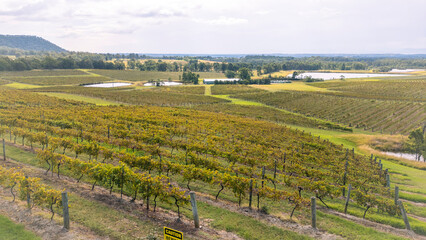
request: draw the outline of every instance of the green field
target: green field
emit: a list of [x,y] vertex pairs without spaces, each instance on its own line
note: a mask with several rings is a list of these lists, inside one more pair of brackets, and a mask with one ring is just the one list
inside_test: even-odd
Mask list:
[[11,82],[13,83],[9,83],[4,86],[15,89],[29,89],[40,88],[40,85],[24,84],[26,83]]
[[289,83],[280,84],[262,85],[252,85],[252,87],[273,92],[288,90],[289,91],[299,91],[320,92],[326,92],[330,90],[307,84],[303,82],[293,81],[295,82]]
[[61,93],[51,92],[42,92],[44,93],[39,93],[48,96],[50,96],[65,99],[77,101],[81,101],[98,105],[120,105],[119,103],[98,98],[94,98],[82,96],[80,96],[72,94]]

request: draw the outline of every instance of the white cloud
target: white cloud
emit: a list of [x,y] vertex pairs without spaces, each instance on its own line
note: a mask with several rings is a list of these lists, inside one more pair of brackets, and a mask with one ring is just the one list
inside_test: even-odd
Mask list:
[[233,25],[238,25],[248,23],[248,19],[229,17],[221,16],[217,18],[207,19],[194,19],[195,22],[203,24],[216,25],[222,25],[226,26]]
[[258,11],[253,12],[258,15],[267,15],[272,13],[272,11],[268,10],[262,10]]
[[[297,0],[222,0],[210,1],[188,0],[27,0],[2,0],[0,11],[0,28],[3,34],[28,34],[41,36],[67,49],[100,52],[219,53],[283,53],[312,52],[316,53],[333,52],[349,53],[374,52],[397,52],[406,49],[424,49],[426,34],[424,26],[425,18],[426,1],[422,0]],[[238,37],[239,41],[229,41]]]
[[329,18],[333,18],[342,14],[337,10],[332,8],[324,7],[323,7],[319,9],[314,9],[305,11],[301,11],[298,13],[301,17],[314,18],[318,19],[318,18],[322,19]]

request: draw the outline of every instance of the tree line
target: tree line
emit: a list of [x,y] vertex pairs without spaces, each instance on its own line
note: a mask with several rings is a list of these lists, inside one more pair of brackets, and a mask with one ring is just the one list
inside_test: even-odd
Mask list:
[[169,57],[163,57],[166,59],[152,59],[148,56],[135,54],[97,54],[75,52],[71,53],[63,53],[32,56],[27,56],[15,58],[6,57],[0,57],[0,71],[17,71],[37,69],[108,69],[123,70],[127,69],[145,71],[159,71],[182,72],[190,71],[195,72],[223,72],[229,77],[235,76],[240,69],[246,68],[251,71],[256,70],[258,75],[289,70],[305,70],[309,71],[322,70],[373,70],[379,72],[385,72],[389,71],[393,68],[425,68],[426,64],[426,59],[422,58],[365,58],[333,57],[306,57],[302,58],[265,56],[253,57],[247,56],[237,60],[233,58],[217,58],[223,61],[207,60],[201,60],[194,57],[178,57],[179,60],[173,59],[169,61]]

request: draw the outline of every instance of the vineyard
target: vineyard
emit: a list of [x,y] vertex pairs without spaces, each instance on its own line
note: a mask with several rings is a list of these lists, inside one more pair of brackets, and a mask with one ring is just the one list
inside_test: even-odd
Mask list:
[[[61,92],[98,98],[127,104],[142,105],[165,106],[190,106],[200,104],[210,104],[227,102],[227,100],[202,95],[201,92],[204,92],[204,87],[188,87],[166,88],[161,88],[157,89],[153,88],[148,88],[141,90],[136,90],[133,88],[123,87],[111,89],[99,88],[90,88],[81,86],[75,87],[65,87],[62,86],[58,87],[48,87],[36,89],[32,89],[31,91],[42,92]],[[185,94],[190,93],[192,94]]]
[[264,92],[263,90],[257,89],[249,86],[243,85],[215,85],[211,87],[211,91],[213,95],[227,95],[243,93],[257,93]]
[[[335,174],[343,169],[343,160],[348,158],[348,153],[339,147],[330,148],[327,143],[322,142],[284,128],[269,124],[248,122],[244,119],[222,118],[206,113],[202,114],[186,110],[160,109],[140,109],[118,108],[101,108],[94,110],[90,107],[77,109],[73,107],[67,111],[62,107],[62,116],[57,115],[58,110],[50,108],[33,109],[6,111],[2,113],[3,124],[2,133],[21,138],[27,138],[30,144],[36,143],[43,145],[43,149],[48,147],[52,150],[72,148],[77,155],[84,153],[94,158],[100,157],[105,161],[115,159],[128,165],[146,171],[156,171],[160,173],[182,174],[188,182],[198,180],[232,189],[240,201],[246,194],[250,179],[260,182],[260,176],[270,180],[275,185],[298,187],[318,193],[320,197],[340,195],[342,176]],[[286,198],[298,207],[308,203],[296,192],[286,192],[264,186],[264,192],[254,188],[260,195],[278,199]],[[102,172],[80,162],[75,163],[66,158],[42,152],[40,154],[43,161],[50,162],[52,168],[62,161],[64,166],[83,166],[83,170],[77,168],[75,172],[84,173],[91,169],[91,174]],[[369,180],[366,186],[383,185],[383,173],[371,166],[372,162],[366,160],[362,161],[373,170],[375,174],[366,173],[362,174]],[[101,147],[100,144],[111,144],[138,152],[145,152],[143,156],[127,154]],[[279,164],[282,169],[274,172],[275,178],[261,174],[260,163],[270,172]],[[328,163],[326,168],[316,170],[313,166],[324,161]],[[347,180],[354,181],[357,174],[354,167],[352,174],[347,175]],[[87,141],[73,144],[70,137]],[[303,166],[304,158],[310,159],[309,167]],[[241,129],[246,129],[249,123],[251,128],[242,135]],[[83,117],[75,118],[75,111],[80,112]],[[173,119],[174,116],[186,116],[182,119]],[[375,191],[384,192],[379,186]],[[275,157],[266,160],[266,155]],[[368,190],[364,193],[359,189],[360,194],[367,194]],[[53,137],[46,137],[46,132]],[[328,159],[334,154],[333,160]],[[73,128],[74,124],[80,128]],[[288,167],[284,161],[289,162]],[[261,138],[253,136],[265,136]],[[230,140],[233,144],[227,144]],[[242,148],[234,146],[246,146]],[[280,176],[282,180],[277,181]]]
[[425,102],[426,100],[425,94],[426,90],[426,85],[424,77],[412,77],[402,80],[368,81],[345,82],[317,83],[309,84],[318,87],[341,92],[341,94],[348,96],[366,98],[375,99],[392,100],[403,101],[401,100]]
[[[192,219],[189,193],[194,190],[201,199],[202,216],[217,221],[219,217],[207,210],[214,206],[226,216],[231,210],[242,214],[235,218],[247,221],[260,218],[253,213],[272,213],[271,217],[281,216],[308,225],[313,196],[321,206],[319,216],[321,229],[351,239],[360,234],[359,226],[347,228],[349,223],[344,224],[344,232],[334,229],[343,220],[329,213],[345,214],[348,207],[344,200],[350,191],[349,214],[400,229],[404,228],[404,214],[396,201],[399,195],[390,187],[389,178],[393,172],[385,168],[376,157],[356,154],[354,150],[288,127],[283,124],[351,133],[353,128],[405,134],[425,121],[425,106],[420,93],[413,88],[422,89],[421,80],[395,80],[396,85],[382,86],[390,94],[380,93],[383,82],[374,82],[358,81],[350,84],[343,82],[311,84],[312,88],[325,88],[333,91],[323,92],[284,91],[270,92],[248,86],[229,85],[211,86],[211,96],[204,86],[89,88],[77,85],[69,79],[96,79],[105,77],[93,75],[81,78],[72,74],[47,77],[7,73],[14,76],[3,76],[4,82],[33,81],[25,83],[46,85],[42,87],[20,90],[0,87],[0,136],[12,147],[20,147],[32,153],[32,165],[44,169],[45,175],[25,178],[24,172],[13,166],[0,167],[0,185],[24,202],[28,192],[34,193],[33,204],[51,213],[62,214],[60,196],[63,185],[53,188],[44,182],[48,178],[50,184],[66,176],[73,180],[66,188],[85,184],[93,191],[100,189],[110,194],[118,194],[119,204],[138,202],[147,212],[164,217],[164,208],[179,219]],[[242,232],[241,222],[235,220],[220,227],[227,229],[246,239],[278,239],[276,230],[252,221],[253,226],[269,229],[265,236],[254,237],[253,233]],[[124,105],[104,106],[45,96],[33,92],[62,93],[107,100]],[[410,216],[411,229],[417,234],[426,235],[426,223]],[[226,96],[266,104],[252,105],[240,105],[214,95]],[[303,228],[285,233],[290,238],[303,238],[305,234]],[[379,231],[374,236],[384,239],[399,239]],[[404,203],[404,207],[414,212],[413,205]],[[395,90],[404,86],[405,90],[397,94]],[[27,182],[34,182],[29,192]],[[401,197],[411,198],[404,192]],[[316,233],[306,233],[312,238]],[[401,101],[392,100],[404,96]],[[415,82],[411,89],[408,83]],[[281,217],[273,221],[282,222]]]
[[323,129],[331,129],[350,132],[352,131],[352,129],[336,123],[324,121],[318,119],[310,118],[305,116],[283,111],[282,110],[265,106],[259,106],[243,105],[224,103],[220,103],[216,104],[210,104],[196,105],[192,107],[194,109],[212,112],[222,113],[234,115],[243,117],[247,117],[260,120],[265,120],[277,123],[281,123],[300,126],[316,128]]
[[203,86],[177,86],[173,87],[163,87],[149,88],[143,91],[150,91],[160,93],[171,93],[190,94],[194,94],[203,95],[205,92],[205,87]]
[[361,128],[365,130],[378,131],[390,133],[399,133],[406,134],[413,129],[421,125],[425,122],[426,118],[425,104],[421,102],[395,101],[385,100],[366,99],[355,97],[342,96],[338,94],[330,93],[290,91],[280,91],[282,92],[250,94],[241,94],[233,95],[232,97],[259,102],[275,107],[317,118],[325,119],[334,122],[346,124],[352,127]]
[[[399,218],[400,213],[386,182],[387,170],[382,169],[376,159],[364,157],[325,140],[282,126],[267,122],[202,111],[161,107],[113,106],[100,107],[61,100],[20,91],[2,90],[0,94],[1,112],[0,135],[12,143],[19,141],[37,151],[39,164],[59,177],[61,173],[66,172],[79,181],[84,178],[93,184],[92,189],[98,186],[119,192],[132,198],[144,200],[146,208],[155,211],[159,204],[172,204],[179,217],[189,199],[188,192],[195,188],[218,200],[223,196],[241,206],[245,203],[251,208],[260,208],[265,204],[277,203],[286,205],[291,218],[296,212],[299,216],[310,204],[310,197],[314,196],[326,205],[328,201],[345,195],[345,189],[351,184],[351,192],[354,204],[364,209],[364,217],[374,210],[391,218]],[[414,231],[424,234],[424,229],[421,223],[413,222]]]

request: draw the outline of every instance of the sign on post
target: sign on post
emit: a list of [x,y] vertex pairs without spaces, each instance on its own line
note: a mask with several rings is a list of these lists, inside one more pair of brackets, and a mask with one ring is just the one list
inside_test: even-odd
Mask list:
[[170,228],[164,227],[164,240],[183,240],[183,233],[176,230]]

